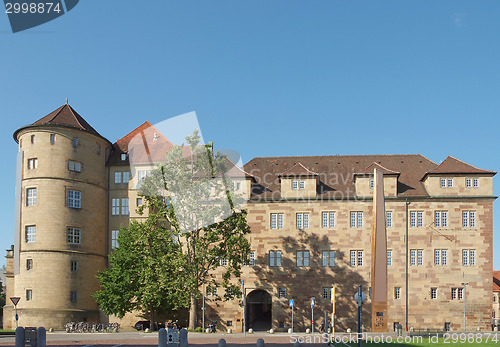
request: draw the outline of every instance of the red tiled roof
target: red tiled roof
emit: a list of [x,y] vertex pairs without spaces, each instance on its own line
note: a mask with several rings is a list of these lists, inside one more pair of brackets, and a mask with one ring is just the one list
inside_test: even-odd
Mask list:
[[22,129],[39,126],[59,126],[72,128],[86,132],[100,137],[104,139],[108,142],[110,142],[102,136],[91,126],[68,104],[64,104],[64,105],[55,110],[44,117],[35,122],[28,126],[23,127],[17,130],[14,134],[14,138],[17,142],[17,133]]
[[384,175],[398,175],[401,173],[399,172],[388,169],[385,167],[376,162],[374,162],[359,172],[356,173],[356,175],[373,175],[374,173],[374,169],[376,168],[381,171]]
[[500,291],[500,271],[493,271],[493,291]]
[[482,174],[495,175],[497,172],[486,170],[484,170],[471,165],[449,155],[443,162],[434,169],[427,172],[423,177],[424,179],[427,175],[436,174]]
[[134,163],[131,164],[153,164],[163,160],[165,160],[167,152],[172,150],[173,144],[164,136],[148,121],[147,121],[117,141],[113,146],[113,151],[108,160],[108,165],[129,165],[129,159],[122,161],[121,158],[121,154],[127,153]]
[[291,177],[298,176],[315,176],[319,175],[317,173],[312,171],[305,167],[302,163],[298,162],[293,166],[289,169],[279,175],[279,176],[284,177],[288,177],[293,176]]
[[355,197],[355,188],[353,178],[356,172],[360,172],[375,162],[388,170],[401,173],[398,179],[397,194],[401,197],[412,196],[427,197],[428,195],[423,184],[420,180],[425,173],[435,169],[438,165],[420,154],[415,155],[357,155],[333,156],[273,157],[255,158],[243,166],[244,170],[253,175],[257,183],[252,198],[257,199],[280,198],[280,175],[300,163],[311,171],[319,174],[319,185],[317,190],[318,198],[342,198]]

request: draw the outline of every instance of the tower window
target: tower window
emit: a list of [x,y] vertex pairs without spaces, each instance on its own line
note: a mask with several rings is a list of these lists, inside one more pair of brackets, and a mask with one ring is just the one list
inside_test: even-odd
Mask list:
[[32,299],[32,291],[31,289],[27,289],[26,292],[26,299],[27,301],[31,301]]
[[33,259],[27,259],[26,262],[26,267],[27,271],[31,270],[33,267]]
[[118,246],[118,238],[120,231],[121,230],[112,230],[112,249],[116,249]]
[[80,172],[81,172],[81,170],[82,164],[79,162],[71,160],[69,160],[68,163],[68,167],[69,171]]
[[35,135],[31,135],[31,144],[34,144],[35,142]]
[[37,188],[29,188],[27,189],[26,206],[36,206],[37,200]]
[[68,227],[67,230],[67,242],[70,244],[80,244],[81,242],[81,230],[80,228]]
[[30,225],[32,226],[26,226],[25,229],[26,242],[28,243],[37,241],[36,240],[36,226],[34,225]]
[[70,264],[70,271],[73,272],[77,272],[78,270],[78,262],[73,260],[72,260]]
[[53,144],[55,143],[55,134],[50,134],[50,143]]
[[99,156],[101,152],[101,148],[100,145],[97,145],[97,153]]
[[81,208],[81,192],[79,191],[72,190],[68,190],[67,197],[67,206],[73,208]]
[[34,169],[36,169],[38,165],[38,159],[36,158],[30,158],[30,160],[29,158],[27,162],[28,164],[28,168],[29,170]]
[[73,138],[72,143],[73,141],[73,147],[77,147],[78,145],[78,139],[77,138]]
[[70,300],[72,303],[76,303],[78,300],[78,292],[76,291],[71,291],[70,294]]

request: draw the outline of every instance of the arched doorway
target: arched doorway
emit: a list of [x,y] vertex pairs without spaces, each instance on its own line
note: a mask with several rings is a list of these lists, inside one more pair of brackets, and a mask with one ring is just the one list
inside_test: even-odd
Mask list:
[[267,291],[258,289],[259,290],[254,290],[247,295],[246,300],[246,321],[247,329],[251,328],[255,331],[263,330],[267,330],[271,329],[272,325],[272,300],[271,296]]

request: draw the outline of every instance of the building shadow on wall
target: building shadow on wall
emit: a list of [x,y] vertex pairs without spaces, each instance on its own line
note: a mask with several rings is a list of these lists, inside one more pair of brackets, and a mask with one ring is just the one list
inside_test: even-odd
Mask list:
[[[335,331],[345,331],[350,328],[353,332],[357,330],[358,307],[354,297],[359,285],[363,286],[364,293],[369,297],[369,285],[350,263],[350,255],[337,250],[335,254],[335,266],[322,266],[322,250],[336,250],[337,246],[328,237],[301,231],[298,237],[284,236],[269,250],[282,251],[281,267],[275,267],[269,266],[269,254],[256,258],[254,269],[257,278],[256,283],[256,288],[267,290],[272,298],[272,306],[273,328],[284,331],[292,326],[291,309],[289,305],[289,300],[294,298],[294,332],[304,332],[307,328],[311,328],[311,297],[315,297],[314,318],[315,331],[319,330],[320,323],[326,312],[331,320],[332,305],[329,294],[323,297],[323,289],[336,287],[335,318]],[[368,331],[371,327],[371,309],[369,303],[364,303],[363,308],[363,325]],[[310,251],[309,266],[297,267],[297,251]],[[278,288],[282,288],[281,293],[286,292],[285,297],[279,298]],[[369,265],[365,263],[364,268]],[[355,243],[353,239],[353,248]]]

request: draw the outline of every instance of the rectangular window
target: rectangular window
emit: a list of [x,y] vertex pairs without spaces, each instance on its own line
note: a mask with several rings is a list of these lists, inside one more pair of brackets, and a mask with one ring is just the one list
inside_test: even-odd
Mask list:
[[55,134],[50,134],[50,143],[53,144],[55,143]]
[[469,266],[469,263],[468,258],[469,254],[468,250],[463,250],[462,258],[462,262],[463,266]]
[[410,266],[422,266],[423,264],[423,250],[421,249],[413,249],[411,250],[410,251]]
[[446,179],[440,179],[440,187],[442,188],[446,188]]
[[270,251],[269,254],[269,266],[272,267],[280,267],[281,265],[281,251]]
[[278,298],[286,298],[286,288],[278,288]]
[[249,254],[249,264],[250,266],[254,266],[255,264],[255,251],[251,251]]
[[70,300],[72,303],[76,303],[78,300],[78,292],[76,291],[71,291],[70,294]]
[[298,190],[298,182],[297,180],[293,180],[292,183],[292,190]]
[[463,223],[463,227],[471,227],[471,228],[475,227],[475,211],[463,211],[462,214]]
[[417,227],[423,227],[423,211],[418,211],[417,214]]
[[358,266],[362,266],[363,264],[363,251],[361,250],[351,250],[350,253],[350,265],[353,267]]
[[27,162],[28,164],[28,168],[29,170],[34,169],[36,169],[38,166],[38,159],[36,158],[30,158],[30,160],[29,158]]
[[449,188],[453,187],[453,179],[447,179],[447,187]]
[[129,199],[127,198],[122,198],[121,201],[121,214],[124,215],[128,215],[129,213]]
[[81,230],[80,228],[68,227],[67,230],[67,242],[70,244],[80,244],[81,242]]
[[332,212],[322,212],[322,227],[325,228],[334,228],[335,226],[335,212],[331,211]]
[[27,301],[31,301],[32,299],[32,291],[31,289],[27,289],[26,292],[26,299]]
[[435,227],[446,227],[448,226],[447,219],[448,212],[446,211],[435,211]]
[[73,138],[72,143],[73,143],[73,147],[77,147],[78,145],[78,139],[77,138]]
[[438,266],[441,265],[441,250],[435,250],[434,259],[434,265]]
[[322,251],[322,266],[325,267],[334,267],[335,265],[335,251],[330,251],[326,250],[328,251]]
[[369,185],[370,189],[373,189],[374,187],[374,180],[370,180]]
[[37,241],[36,240],[36,226],[32,225],[33,226],[27,226],[25,227],[26,241],[28,243]]
[[352,211],[350,214],[350,224],[351,228],[359,228],[363,227],[363,212],[359,211]]
[[474,188],[478,188],[479,186],[479,181],[476,177],[474,180],[473,178],[473,186]]
[[68,190],[67,197],[67,203],[68,207],[73,208],[81,208],[81,192],[79,191],[72,190]]
[[272,213],[271,216],[271,229],[283,229],[283,213]]
[[325,299],[331,299],[331,288],[322,288],[322,298]]
[[297,213],[296,216],[296,223],[297,229],[308,229],[309,227],[309,213]]
[[33,267],[33,259],[27,259],[26,262],[26,267],[27,271],[30,271]]
[[462,253],[462,265],[465,266],[473,266],[477,265],[475,263],[476,256],[475,258],[475,250],[463,250]]
[[476,265],[475,262],[475,250],[469,250],[469,262],[470,266],[474,266]]
[[31,135],[31,144],[34,144],[35,142],[35,135]]
[[309,251],[297,251],[296,254],[296,263],[297,267],[308,267],[309,265],[309,261],[310,255]]
[[122,153],[121,156],[121,160],[124,161],[127,159],[127,154],[126,153]]
[[410,214],[410,227],[416,227],[416,213],[415,211],[411,211]]
[[304,180],[300,180],[299,183],[299,188],[300,190],[304,190],[305,188],[305,182]]
[[448,265],[447,264],[447,250],[441,250],[441,264],[444,266]]
[[394,298],[396,299],[400,299],[400,295],[401,289],[400,287],[395,287],[394,290]]
[[72,260],[70,263],[70,271],[73,272],[78,272],[78,261],[76,261]]
[[76,161],[70,160],[68,162],[68,170],[71,171],[77,172],[81,172],[81,167],[82,167],[81,163]]
[[100,155],[101,151],[101,149],[100,145],[97,145],[97,150],[96,148],[97,154],[98,155]]
[[472,186],[472,179],[468,178],[466,178],[466,188],[471,188]]
[[463,288],[458,288],[458,300],[463,300]]
[[112,230],[112,249],[116,249],[118,246],[118,238],[120,230]]
[[28,188],[27,191],[27,196],[26,205],[29,206],[36,206],[37,200],[37,188]]
[[113,198],[112,201],[112,215],[119,215],[120,213],[120,199],[118,198]]
[[451,288],[451,300],[456,300],[457,298],[457,288]]
[[120,172],[115,172],[114,174],[115,178],[114,182],[115,184],[119,184],[123,181],[121,181],[122,177],[122,173]]
[[127,172],[123,172],[123,176],[122,183],[128,184],[127,183],[129,182],[130,178],[130,174],[127,170]]
[[141,198],[137,198],[136,201],[136,205],[138,206],[142,206],[143,204],[143,199]]
[[392,211],[388,211],[387,213],[386,211],[386,227],[392,227]]
[[220,259],[220,265],[223,266],[228,266],[228,259]]
[[431,299],[437,299],[437,288],[431,288],[431,294],[430,292]]
[[387,253],[387,266],[392,266],[392,250],[388,250]]

